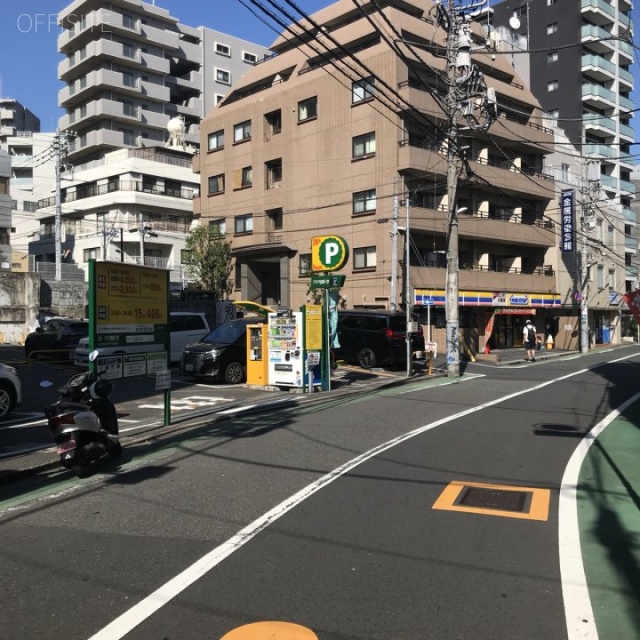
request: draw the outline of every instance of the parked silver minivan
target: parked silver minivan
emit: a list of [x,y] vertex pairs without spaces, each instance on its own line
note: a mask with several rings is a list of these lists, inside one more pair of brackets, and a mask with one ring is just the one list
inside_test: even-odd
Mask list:
[[[212,330],[204,313],[190,312],[171,312],[169,319],[170,341],[171,352],[170,357],[171,363],[179,363],[184,347],[192,343],[197,342]],[[138,344],[126,347],[100,348],[100,357],[137,353],[145,353],[158,351],[158,344]],[[84,338],[79,343],[75,351],[74,362],[76,366],[87,367],[89,362],[89,338]]]

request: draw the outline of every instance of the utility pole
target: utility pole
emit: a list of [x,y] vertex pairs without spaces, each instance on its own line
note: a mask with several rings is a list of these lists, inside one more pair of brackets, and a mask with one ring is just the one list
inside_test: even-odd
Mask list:
[[390,307],[392,311],[397,311],[398,307],[397,301],[398,259],[397,243],[398,241],[398,228],[399,206],[397,187],[397,176],[394,176],[392,210],[392,231],[391,229],[392,241],[391,272],[390,301]]
[[587,234],[594,229],[594,211],[595,203],[600,195],[600,167],[599,162],[591,158],[587,158],[581,161],[581,227],[580,260],[580,350],[583,355],[589,352],[589,334],[588,311],[589,292],[588,271],[588,251]]
[[62,150],[62,141],[59,130],[57,130],[53,141],[55,170],[55,198],[54,202],[55,210],[54,226],[55,252],[55,281],[62,281],[61,267],[62,261],[61,216],[61,198]]
[[411,297],[410,268],[410,232],[409,234],[410,224],[409,218],[410,210],[410,202],[409,193],[407,190],[405,198],[406,217],[405,242],[405,289],[404,298],[405,302],[406,324],[406,375],[408,379],[412,373],[412,335],[409,331],[410,322],[412,317],[411,312],[413,304]]
[[55,252],[55,281],[62,281],[62,230],[61,189],[62,173],[65,166],[69,140],[74,134],[61,134],[57,128],[53,141],[53,146],[55,169],[54,226]]
[[488,89],[481,73],[476,65],[471,62],[471,28],[464,11],[474,10],[486,2],[472,2],[469,7],[456,7],[454,0],[447,0],[447,9],[441,4],[437,5],[438,24],[447,29],[447,72],[446,81],[448,88],[445,105],[448,122],[447,133],[447,202],[448,214],[447,237],[446,311],[446,347],[447,373],[449,377],[460,377],[459,330],[459,240],[457,194],[458,181],[462,167],[463,156],[458,140],[458,121],[460,117],[465,119],[465,128],[476,130],[486,130],[496,116],[495,91]]

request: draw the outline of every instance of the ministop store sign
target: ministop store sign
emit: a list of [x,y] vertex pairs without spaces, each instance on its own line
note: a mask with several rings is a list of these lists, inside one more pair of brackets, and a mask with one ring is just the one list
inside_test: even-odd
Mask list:
[[316,236],[312,238],[311,249],[312,249],[311,262],[311,270],[315,272],[324,271],[333,271],[342,268],[347,262],[349,255],[349,249],[347,243],[341,236],[329,235],[327,236]]

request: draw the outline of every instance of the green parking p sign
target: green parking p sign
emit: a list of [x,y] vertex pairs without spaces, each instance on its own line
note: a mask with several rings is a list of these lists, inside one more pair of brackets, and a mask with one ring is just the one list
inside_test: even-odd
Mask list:
[[312,245],[311,268],[313,272],[324,271],[333,271],[342,268],[347,262],[349,255],[349,249],[345,240],[339,236],[331,235],[326,236],[317,236],[312,238]]

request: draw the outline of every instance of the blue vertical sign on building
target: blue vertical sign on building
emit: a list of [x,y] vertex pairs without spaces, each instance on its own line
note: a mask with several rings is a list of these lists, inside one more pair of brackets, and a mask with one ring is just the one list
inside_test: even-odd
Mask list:
[[575,190],[563,190],[561,193],[561,248],[562,252],[574,252],[574,204]]

